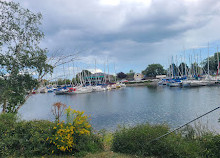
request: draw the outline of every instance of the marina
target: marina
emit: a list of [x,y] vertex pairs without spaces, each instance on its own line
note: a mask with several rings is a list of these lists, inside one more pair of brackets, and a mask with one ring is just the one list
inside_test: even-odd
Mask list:
[[[161,123],[165,123],[174,128],[220,105],[219,104],[220,86],[205,86],[193,88],[186,88],[162,86],[152,87],[140,86],[142,87],[129,87],[107,91],[102,91],[84,94],[66,95],[56,95],[53,93],[41,93],[34,95],[32,95],[22,107],[19,112],[19,113],[23,119],[28,120],[37,119],[54,120],[53,116],[51,113],[51,105],[59,101],[76,110],[85,111],[86,114],[90,115],[92,125],[97,130],[102,129],[115,130],[119,124],[120,125],[132,126],[138,124],[147,122],[155,124]],[[218,122],[220,111],[217,111],[197,121],[206,126],[208,124],[210,130],[220,131],[220,125]]]

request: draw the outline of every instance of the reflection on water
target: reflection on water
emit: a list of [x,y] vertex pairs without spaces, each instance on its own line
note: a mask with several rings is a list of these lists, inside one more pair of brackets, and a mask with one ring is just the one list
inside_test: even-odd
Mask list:
[[[27,120],[34,119],[43,119],[54,120],[53,116],[51,112],[51,105],[56,102],[59,101],[77,110],[85,111],[86,114],[91,115],[91,122],[95,129],[101,129],[105,128],[110,130],[114,129],[119,125],[133,125],[146,122],[153,123],[167,123],[174,128],[185,123],[190,120],[213,109],[219,105],[220,87],[210,87],[190,88],[186,89],[182,88],[156,87],[154,88],[142,87],[128,87],[123,89],[85,94],[67,95],[56,95],[48,93],[49,94],[39,94],[31,96],[19,112],[23,118]],[[207,123],[207,122],[216,130],[220,130],[220,125],[218,121],[220,111],[216,111],[199,120],[200,122]]]

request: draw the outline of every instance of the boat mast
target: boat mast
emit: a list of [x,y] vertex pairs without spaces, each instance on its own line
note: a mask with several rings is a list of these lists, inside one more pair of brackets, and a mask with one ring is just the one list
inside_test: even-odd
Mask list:
[[209,76],[209,42],[208,45],[208,66],[207,64],[208,68],[208,78]]
[[183,66],[182,55],[181,56],[181,77],[183,77]]
[[186,72],[186,68],[185,55],[185,47],[184,50],[184,58],[185,70],[185,76],[187,76]]
[[114,62],[114,66],[115,76],[115,83],[116,81],[116,75],[117,77],[116,73],[115,64]]
[[63,63],[63,67],[64,77],[65,85],[66,87],[66,80],[65,77],[66,79],[65,72],[64,65]]
[[97,80],[96,67],[96,58],[95,60],[95,84],[97,87]]
[[110,80],[109,71],[109,66],[108,59],[107,59],[108,71],[108,80],[110,84]]
[[[200,67],[201,65],[202,60],[201,53],[201,48],[200,50]],[[202,72],[202,66],[200,69],[200,72],[199,72],[201,76]]]
[[174,78],[174,70],[173,59],[173,55],[172,57],[171,62],[172,68],[171,66],[172,70],[172,78]]
[[106,84],[106,63],[104,61],[104,84]]
[[219,70],[219,58],[218,49],[218,45],[217,48],[217,61],[218,63],[217,68],[216,79],[217,81],[217,78]]

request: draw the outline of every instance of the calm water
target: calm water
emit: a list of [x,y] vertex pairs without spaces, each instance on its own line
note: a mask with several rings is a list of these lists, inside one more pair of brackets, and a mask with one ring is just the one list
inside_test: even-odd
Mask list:
[[[123,89],[101,92],[96,92],[87,94],[65,95],[54,95],[53,93],[33,95],[20,110],[21,117],[26,120],[35,119],[43,119],[54,120],[51,110],[51,105],[56,102],[60,101],[77,110],[85,111],[86,114],[91,115],[91,122],[94,128],[98,130],[104,128],[110,130],[114,130],[119,125],[133,125],[146,122],[153,123],[167,123],[174,128],[187,122],[194,118],[211,110],[220,105],[220,87],[210,87],[190,88],[186,89],[182,88],[156,87],[157,88],[139,87],[127,87]],[[210,128],[220,131],[220,123],[218,123],[218,119],[220,116],[220,110],[218,110],[201,119],[198,121],[204,124],[210,123]]]

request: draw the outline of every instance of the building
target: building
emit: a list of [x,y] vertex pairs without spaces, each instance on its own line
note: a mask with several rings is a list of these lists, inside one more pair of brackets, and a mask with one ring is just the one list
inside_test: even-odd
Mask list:
[[144,77],[144,75],[140,73],[136,73],[135,75],[134,73],[134,79],[135,81],[139,81],[143,79]]
[[167,77],[166,75],[156,75],[156,79],[163,79]]
[[113,75],[109,75],[104,73],[96,73],[94,74],[89,75],[91,76],[87,76],[83,77],[83,78],[87,84],[90,84],[91,82],[92,85],[103,84],[111,82],[114,82],[115,78]]

